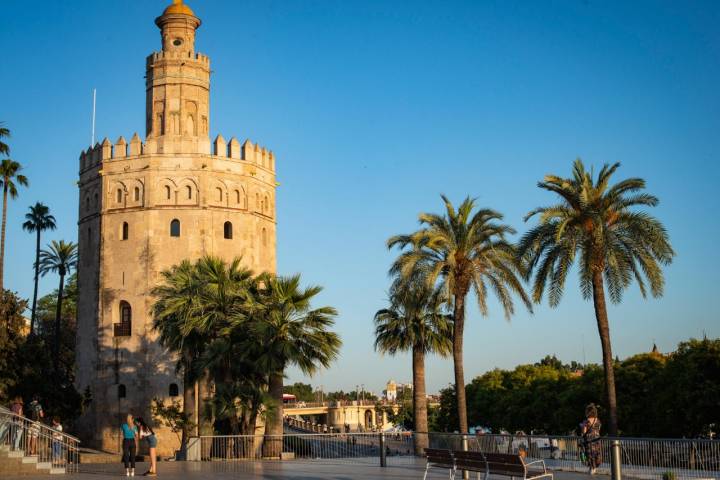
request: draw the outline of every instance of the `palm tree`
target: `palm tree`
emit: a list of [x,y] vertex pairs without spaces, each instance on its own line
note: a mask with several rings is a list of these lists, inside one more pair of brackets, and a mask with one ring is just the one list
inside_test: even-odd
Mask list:
[[453,354],[458,416],[460,433],[468,433],[463,357],[463,338],[465,315],[465,300],[471,288],[475,291],[481,314],[487,315],[488,284],[502,305],[507,319],[514,313],[514,305],[511,295],[512,291],[518,295],[527,308],[531,310],[531,304],[517,275],[522,274],[513,245],[506,240],[506,236],[516,232],[509,226],[498,222],[504,217],[492,209],[479,209],[473,213],[475,206],[475,201],[467,197],[456,211],[451,202],[443,195],[446,211],[445,215],[426,213],[420,214],[419,221],[423,228],[411,234],[391,237],[387,243],[389,249],[398,245],[401,249],[411,247],[401,253],[392,266],[391,273],[409,280],[419,270],[424,272],[428,286],[438,283],[453,309]]
[[295,365],[305,374],[312,375],[321,366],[327,368],[337,356],[341,345],[341,340],[337,334],[328,329],[333,326],[337,310],[328,306],[312,309],[311,301],[323,289],[318,286],[300,288],[300,275],[281,277],[263,273],[258,279],[259,291],[252,320],[249,326],[250,330],[259,341],[255,343],[261,347],[254,354],[259,367],[269,373],[268,393],[276,403],[273,409],[267,413],[266,430],[266,438],[264,444],[265,456],[278,457],[282,448],[283,420],[282,400],[284,372],[288,366]]
[[[209,382],[208,369],[221,381],[234,381],[228,376],[234,366],[232,353],[227,353],[234,344],[226,341],[231,333],[233,323],[244,319],[247,291],[252,283],[252,272],[241,267],[239,257],[227,265],[220,259],[208,256],[200,259],[194,263],[186,260],[168,270],[162,272],[163,282],[151,291],[156,300],[153,306],[154,329],[159,332],[161,345],[178,354],[178,369],[183,371],[185,415],[191,415],[187,407],[193,403],[194,385],[197,380],[201,388],[206,391],[205,384]],[[185,449],[189,432],[183,432],[181,449]],[[201,415],[201,405],[196,405],[196,415],[205,422],[205,414]]]
[[41,232],[45,230],[54,230],[56,225],[54,216],[49,214],[49,208],[42,203],[38,202],[33,206],[30,206],[30,210],[25,216],[26,220],[23,224],[23,229],[31,233],[36,232],[36,257],[34,267],[34,287],[32,307],[30,331],[31,336],[34,331],[34,327],[36,319],[36,309],[39,278],[39,263],[41,236]]
[[[194,386],[196,379],[195,365],[203,350],[205,339],[194,329],[193,320],[199,308],[199,294],[204,284],[197,273],[196,266],[187,259],[179,264],[161,272],[162,282],[150,292],[157,299],[152,307],[153,327],[159,334],[159,343],[169,350],[178,354],[177,369],[183,371],[183,412],[188,420],[192,420],[189,406],[194,404]],[[181,439],[181,452],[185,453],[190,432],[184,428]],[[199,410],[199,405],[194,406]]]
[[0,163],[0,184],[3,188],[3,198],[2,227],[0,235],[0,293],[4,287],[4,258],[6,229],[7,211],[8,193],[13,200],[18,196],[17,186],[28,186],[28,179],[23,175],[19,173],[22,167],[19,163],[9,159],[3,159]]
[[641,192],[645,187],[645,180],[638,178],[629,178],[610,186],[610,179],[621,164],[604,165],[594,181],[592,171],[588,172],[580,159],[574,162],[573,174],[570,179],[548,174],[538,186],[560,196],[559,203],[531,211],[524,219],[539,215],[539,224],[524,235],[518,246],[518,255],[527,264],[526,277],[530,280],[534,274],[532,297],[535,302],[540,303],[546,289],[550,307],[558,306],[562,295],[568,271],[577,258],[579,264],[580,288],[584,299],[593,299],[596,319],[602,347],[607,403],[610,419],[609,434],[617,434],[617,411],[612,352],[605,297],[605,283],[612,303],[619,303],[626,288],[635,279],[644,298],[647,292],[645,278],[654,297],[663,295],[664,277],[660,266],[670,264],[674,255],[666,230],[658,220],[644,212],[633,211],[633,207],[643,206],[654,207],[659,203],[655,196]]
[[413,406],[415,429],[415,451],[417,455],[422,455],[428,446],[428,420],[427,399],[425,385],[425,355],[431,353],[447,356],[452,350],[452,321],[450,316],[442,313],[442,307],[446,300],[437,292],[433,291],[421,277],[409,283],[396,279],[391,287],[389,308],[379,310],[375,315],[375,349],[393,355],[400,351],[412,350],[413,390]]
[[39,260],[39,272],[43,276],[50,272],[58,273],[60,277],[59,283],[54,330],[54,339],[53,358],[55,374],[59,374],[60,321],[61,317],[65,275],[70,274],[77,264],[77,243],[61,241],[52,241],[48,250],[41,250]]
[[[10,138],[10,130],[4,126],[4,122],[0,122],[0,139],[5,138]],[[10,154],[10,149],[8,145],[0,140],[0,155],[4,155],[6,156]]]

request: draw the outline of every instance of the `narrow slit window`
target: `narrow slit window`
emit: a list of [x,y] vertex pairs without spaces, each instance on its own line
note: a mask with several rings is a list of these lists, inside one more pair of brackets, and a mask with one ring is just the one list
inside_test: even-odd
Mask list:
[[117,193],[116,191],[117,196],[116,201],[117,199],[117,203],[122,203],[123,192],[122,189],[117,189]]
[[227,220],[224,224],[224,238],[227,239],[232,239],[233,237],[232,223],[228,221]]
[[123,222],[122,229],[122,240],[128,240],[129,236],[129,225],[127,222]]
[[120,384],[119,386],[118,384],[118,398],[123,399],[124,397],[125,399],[127,394],[126,390],[126,386],[124,384]]
[[135,187],[134,190],[134,201],[136,201],[136,202],[140,200],[140,191],[139,187]]
[[165,186],[165,189],[166,199],[169,200],[171,199],[171,190],[169,186]]
[[192,188],[191,186],[188,186],[186,187],[187,199],[192,199]]

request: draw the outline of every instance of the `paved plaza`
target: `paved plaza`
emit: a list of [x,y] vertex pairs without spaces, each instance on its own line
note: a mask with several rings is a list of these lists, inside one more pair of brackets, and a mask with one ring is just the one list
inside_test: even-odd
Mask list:
[[[373,479],[400,480],[422,479],[424,470],[424,461],[419,460],[415,462],[402,465],[391,465],[385,468],[379,466],[336,462],[324,460],[308,461],[261,461],[228,463],[220,462],[161,462],[158,466],[159,474],[157,478],[163,478],[168,480],[213,478],[218,479],[253,479],[276,480],[286,479],[297,480],[369,480]],[[91,464],[81,466],[80,473],[55,477],[72,479],[95,480],[126,477],[122,464]],[[588,480],[592,478],[601,480],[609,478],[601,475],[593,477],[583,474],[563,472],[555,472],[556,480]],[[427,480],[448,479],[447,473],[437,469],[432,471]],[[48,478],[48,475],[5,477],[5,480],[35,479]],[[140,475],[147,470],[147,463],[137,463],[136,473]]]

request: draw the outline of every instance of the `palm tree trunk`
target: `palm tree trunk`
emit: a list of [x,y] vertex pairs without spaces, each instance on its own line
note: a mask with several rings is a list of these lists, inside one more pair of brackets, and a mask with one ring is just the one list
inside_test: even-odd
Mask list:
[[40,250],[41,232],[38,227],[36,238],[36,256],[34,270],[34,287],[32,309],[31,316],[30,335],[33,335],[36,321],[36,312],[37,298],[39,278],[39,256]]
[[415,429],[415,454],[419,456],[424,455],[424,449],[428,447],[428,417],[427,400],[425,384],[425,353],[421,347],[414,346],[412,355],[413,359],[413,406]]
[[[194,421],[193,412],[198,406],[194,404],[194,393],[195,387],[190,374],[190,365],[186,355],[183,367],[183,413],[189,421]],[[180,455],[183,460],[187,458],[187,447],[190,435],[189,429],[186,426],[182,431],[180,451]],[[193,404],[194,409],[189,408]]]
[[609,414],[609,435],[618,435],[616,394],[612,352],[607,312],[605,300],[603,279],[601,270],[596,270],[593,275],[593,298],[596,317],[602,348],[604,372],[605,374],[606,398]]
[[60,270],[60,280],[58,292],[54,333],[54,343],[53,360],[56,379],[59,379],[59,361],[60,339],[60,322],[62,310],[64,283],[65,270]]
[[7,204],[8,188],[7,181],[4,182],[3,198],[2,224],[0,238],[0,294],[4,289],[4,264],[5,242],[6,231],[7,209]]
[[465,295],[459,294],[454,294],[454,318],[453,341],[453,354],[455,381],[455,386],[457,402],[458,425],[460,434],[466,434],[468,430],[467,414],[466,395],[464,379],[463,350],[464,310]]
[[267,423],[265,429],[265,440],[263,445],[264,457],[270,457],[275,458],[279,457],[282,450],[283,418],[283,405],[282,401],[283,391],[283,372],[279,372],[270,374],[269,378],[268,395],[277,402],[277,406],[274,412],[268,414]]

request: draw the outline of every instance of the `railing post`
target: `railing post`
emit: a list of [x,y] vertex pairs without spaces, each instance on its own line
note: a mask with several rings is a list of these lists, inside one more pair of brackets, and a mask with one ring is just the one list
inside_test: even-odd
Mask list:
[[[469,448],[468,447],[468,435],[466,434],[462,434],[462,451],[463,451],[467,452]],[[464,480],[469,480],[469,475],[470,471],[464,470],[462,475],[463,479]]]
[[382,467],[386,467],[387,465],[386,450],[385,443],[385,439],[384,432],[381,431],[379,435],[380,457],[380,466]]
[[611,476],[612,480],[621,480],[622,476],[621,469],[621,465],[622,461],[621,456],[621,445],[619,440],[615,439],[611,443]]

